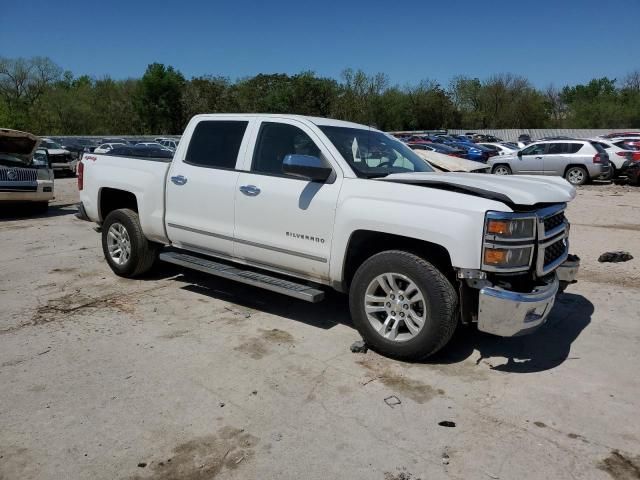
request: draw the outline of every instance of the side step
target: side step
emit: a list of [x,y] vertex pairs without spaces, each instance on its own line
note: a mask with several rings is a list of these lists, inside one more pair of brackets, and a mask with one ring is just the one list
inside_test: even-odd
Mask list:
[[159,255],[160,260],[231,280],[254,286],[300,299],[308,302],[315,303],[319,302],[324,299],[324,292],[306,285],[293,282],[272,276],[248,270],[242,270],[233,266],[226,264],[183,253],[173,252],[164,252]]

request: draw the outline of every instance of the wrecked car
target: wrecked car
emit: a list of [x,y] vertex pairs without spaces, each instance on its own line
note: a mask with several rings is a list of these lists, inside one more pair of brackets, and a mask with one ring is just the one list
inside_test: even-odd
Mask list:
[[41,139],[32,134],[10,129],[0,129],[0,204],[3,211],[15,204],[28,204],[41,211],[46,211],[50,200],[54,198],[54,175],[49,156],[47,150],[38,148]]

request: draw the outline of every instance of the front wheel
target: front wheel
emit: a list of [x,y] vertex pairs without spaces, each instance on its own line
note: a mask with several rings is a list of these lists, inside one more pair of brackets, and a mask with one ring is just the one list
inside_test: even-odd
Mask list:
[[152,267],[157,255],[157,246],[147,240],[142,231],[137,213],[129,209],[117,209],[108,214],[102,226],[102,244],[104,256],[114,273],[120,276],[131,278],[144,273]]
[[578,186],[583,185],[588,181],[589,177],[587,170],[583,167],[576,166],[568,168],[565,174],[565,179],[574,186]]
[[456,328],[458,319],[458,298],[452,284],[437,268],[419,256],[403,251],[385,251],[371,257],[360,266],[353,279],[349,293],[351,316],[358,331],[369,346],[382,354],[403,359],[420,359],[436,353],[450,340]]
[[512,172],[509,166],[505,165],[498,165],[493,168],[492,173],[498,175],[510,175],[513,173]]

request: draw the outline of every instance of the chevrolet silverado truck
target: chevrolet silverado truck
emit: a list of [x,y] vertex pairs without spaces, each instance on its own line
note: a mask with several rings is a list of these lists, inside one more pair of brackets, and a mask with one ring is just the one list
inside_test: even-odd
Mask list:
[[569,224],[565,216],[566,204],[575,197],[575,189],[562,178],[518,177],[436,172],[406,145],[389,135],[366,126],[330,119],[288,115],[244,114],[196,115],[189,123],[172,159],[119,157],[114,155],[85,154],[79,165],[80,217],[98,223],[105,259],[116,275],[133,278],[151,269],[156,259],[311,302],[321,301],[327,288],[348,294],[352,320],[367,344],[384,355],[415,359],[431,355],[447,344],[459,324],[475,325],[481,331],[507,337],[532,332],[547,320],[557,293],[575,280],[580,261],[569,253]]
[[47,211],[50,200],[54,198],[54,174],[47,151],[39,148],[40,139],[32,134],[16,130],[0,128],[0,207],[4,213],[14,204],[27,204],[40,211]]

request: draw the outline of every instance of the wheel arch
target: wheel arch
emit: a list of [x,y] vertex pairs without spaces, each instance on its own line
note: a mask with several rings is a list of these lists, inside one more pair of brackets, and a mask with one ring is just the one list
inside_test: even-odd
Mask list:
[[359,229],[351,233],[342,266],[342,279],[334,286],[337,290],[345,292],[349,290],[352,279],[360,265],[370,257],[381,252],[391,250],[401,250],[416,254],[431,263],[449,278],[455,279],[455,273],[453,267],[450,253],[444,246],[427,241],[395,234],[363,229]]
[[101,221],[104,222],[108,214],[113,211],[118,209],[127,208],[137,212],[139,211],[138,204],[138,200],[135,194],[129,191],[125,190],[108,187],[102,187],[98,194],[98,214]]

